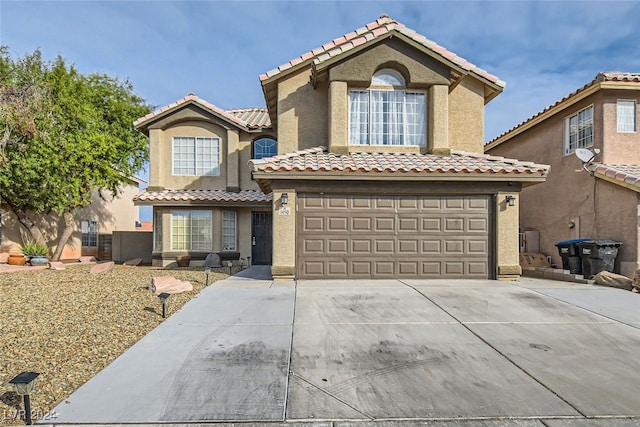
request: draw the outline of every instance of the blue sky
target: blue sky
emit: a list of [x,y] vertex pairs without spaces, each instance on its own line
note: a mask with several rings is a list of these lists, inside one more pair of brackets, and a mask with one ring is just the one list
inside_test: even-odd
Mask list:
[[1,0],[0,5],[0,43],[8,46],[15,57],[40,48],[48,60],[60,54],[84,73],[100,72],[131,81],[137,93],[158,108],[192,92],[224,109],[265,105],[258,75],[376,19],[384,13],[507,82],[506,90],[486,106],[485,141],[490,140],[592,80],[599,71],[640,72],[640,2],[549,1],[164,1],[25,1]]

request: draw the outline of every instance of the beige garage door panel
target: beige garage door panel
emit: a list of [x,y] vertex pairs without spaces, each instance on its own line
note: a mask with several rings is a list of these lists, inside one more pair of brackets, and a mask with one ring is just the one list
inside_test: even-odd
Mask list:
[[302,278],[412,278],[416,277],[435,278],[485,278],[489,276],[489,198],[485,196],[360,196],[300,194],[300,219],[298,233],[298,276]]

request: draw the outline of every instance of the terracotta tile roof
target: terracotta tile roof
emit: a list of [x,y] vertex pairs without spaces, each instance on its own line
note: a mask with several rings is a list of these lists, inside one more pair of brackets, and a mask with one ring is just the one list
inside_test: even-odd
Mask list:
[[203,99],[191,93],[183,98],[156,110],[134,121],[134,126],[138,127],[158,117],[177,109],[186,104],[191,103],[195,103],[207,110],[241,127],[249,129],[253,129],[271,126],[266,109],[260,108],[242,109],[238,109],[226,111]]
[[220,190],[178,189],[180,190],[169,189],[158,191],[149,191],[146,189],[134,197],[134,203],[148,202],[169,202],[176,203],[180,202],[197,203],[216,203],[225,204],[229,203],[250,204],[269,204],[272,200],[271,194],[266,195],[260,191],[252,190],[245,190],[238,192],[231,192]]
[[428,154],[406,153],[352,153],[344,155],[339,155],[327,152],[326,147],[317,147],[309,149],[248,162],[254,172],[350,172],[373,173],[443,173],[504,174],[520,174],[546,176],[550,166],[482,154],[459,151],[454,151],[450,156],[443,156]]
[[539,112],[522,122],[511,128],[487,143],[487,146],[495,146],[495,142],[500,139],[524,126],[570,99],[584,92],[588,89],[597,84],[604,82],[629,82],[640,83],[640,73],[608,72],[599,72],[592,81],[569,94],[553,104],[548,106]]
[[412,30],[387,15],[383,14],[379,19],[327,43],[319,47],[301,55],[282,65],[261,75],[259,80],[263,82],[286,70],[303,63],[314,62],[317,66],[327,60],[349,51],[361,45],[386,35],[391,32],[397,32],[418,43],[446,61],[452,63],[456,66],[501,87],[506,84],[497,77],[478,67],[441,46]]
[[231,114],[235,116],[241,120],[247,123],[250,128],[271,128],[271,121],[268,112],[266,108],[244,108],[242,109],[237,109],[227,110],[227,113]]
[[608,177],[617,182],[624,183],[637,188],[640,192],[640,164],[592,164],[588,166],[589,170],[596,174]]

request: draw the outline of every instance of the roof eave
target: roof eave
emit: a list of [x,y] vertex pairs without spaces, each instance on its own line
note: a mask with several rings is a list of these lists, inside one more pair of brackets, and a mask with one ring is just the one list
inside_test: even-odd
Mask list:
[[594,174],[595,177],[603,180],[617,185],[630,190],[640,193],[640,186],[624,181],[619,180],[614,177],[609,176],[601,172],[595,171]]
[[258,202],[256,201],[239,202],[219,201],[203,201],[199,200],[193,201],[186,201],[182,200],[178,201],[164,200],[156,200],[152,201],[144,200],[133,200],[134,206],[205,206],[228,207],[267,207],[271,205],[271,201]]

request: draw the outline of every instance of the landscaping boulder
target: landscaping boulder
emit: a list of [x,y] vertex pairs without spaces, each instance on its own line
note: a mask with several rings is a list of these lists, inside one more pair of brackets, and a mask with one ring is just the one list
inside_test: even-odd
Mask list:
[[135,259],[131,259],[124,262],[123,265],[128,266],[137,266],[141,264],[143,260],[142,258],[133,258]]
[[113,261],[109,261],[111,262],[108,262],[97,264],[93,267],[91,269],[89,273],[92,274],[98,273],[107,272],[112,270],[115,264]]
[[166,293],[173,294],[192,291],[193,287],[191,283],[187,281],[181,281],[171,276],[160,276],[151,278],[151,283],[148,289],[158,295],[161,293]]
[[640,291],[640,269],[636,271],[636,272],[632,282],[632,286],[633,286],[635,290]]
[[8,262],[9,254],[8,252],[1,252],[0,255],[0,263],[5,264]]
[[610,272],[606,271],[598,272],[594,277],[596,284],[620,289],[629,290],[633,288],[632,280],[624,276]]
[[220,256],[216,253],[209,253],[205,259],[204,267],[215,268],[217,268],[222,267],[221,260]]
[[66,269],[65,264],[61,262],[57,262],[53,261],[51,262],[49,262],[49,268],[53,270],[62,270]]
[[79,258],[79,262],[82,263],[88,263],[95,262],[96,260],[96,258],[92,256],[82,256]]

